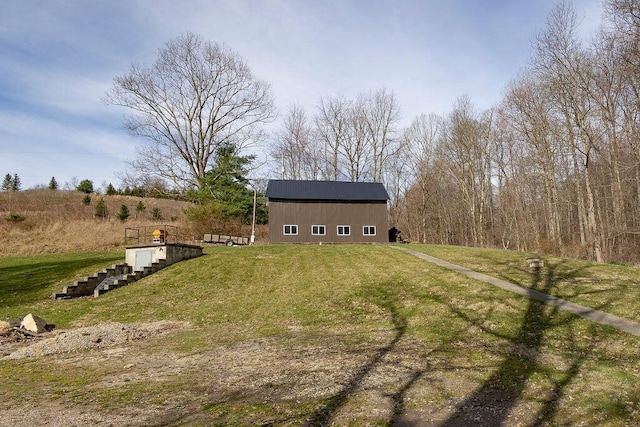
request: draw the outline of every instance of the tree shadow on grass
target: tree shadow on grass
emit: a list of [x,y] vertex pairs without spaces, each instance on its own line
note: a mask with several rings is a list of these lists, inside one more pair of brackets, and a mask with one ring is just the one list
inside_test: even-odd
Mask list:
[[[475,319],[458,308],[439,299],[439,303],[445,303],[453,313],[466,322],[475,325],[485,332],[510,342],[506,355],[496,370],[481,387],[456,406],[453,413],[440,425],[445,426],[489,426],[504,425],[511,411],[517,404],[525,391],[529,379],[537,372],[545,374],[538,361],[546,334],[552,328],[570,324],[578,318],[571,316],[564,320],[558,318],[559,308],[530,299],[518,330],[515,336],[502,335],[485,327],[482,322]],[[406,333],[407,319],[399,313],[397,299],[387,289],[376,289],[377,294],[373,297],[377,305],[389,313],[394,329],[394,336],[388,344],[377,351],[351,378],[346,385],[323,406],[312,415],[305,425],[310,426],[325,426],[330,424],[333,417],[375,368],[381,365],[385,356],[393,352]],[[547,378],[553,385],[542,402],[540,411],[533,415],[535,425],[543,425],[553,421],[559,402],[566,388],[579,372],[580,368],[595,346],[593,339],[582,347],[572,336],[567,336],[567,353],[572,357],[568,366],[559,377]],[[421,369],[416,369],[394,393],[386,396],[392,400],[393,412],[388,425],[412,425],[402,417],[406,410],[406,395],[429,370],[429,364],[425,363]],[[564,269],[561,263],[547,266],[543,275],[540,270],[533,272],[530,289],[549,294],[560,281],[576,276],[580,271]]]
[[[356,391],[366,378],[375,368],[381,364],[386,355],[391,354],[405,334],[407,326],[407,319],[400,314],[397,307],[396,298],[384,289],[377,289],[374,297],[376,304],[389,313],[393,327],[394,332],[394,336],[388,344],[377,351],[370,360],[357,371],[338,393],[328,399],[327,403],[315,412],[311,416],[305,424],[307,426],[325,426],[330,424],[332,419],[335,414],[347,401],[350,396]],[[417,381],[424,371],[418,371],[412,376],[411,380],[396,393],[389,397],[393,398],[394,412],[394,417],[401,413],[404,409],[404,396],[407,390]]]
[[[510,413],[524,393],[528,380],[537,372],[541,371],[538,360],[546,334],[550,329],[562,325],[567,325],[575,321],[577,317],[571,316],[563,322],[557,319],[559,308],[530,299],[519,329],[515,336],[508,338],[511,342],[504,359],[493,374],[485,381],[483,385],[458,405],[442,426],[491,426],[504,425]],[[552,421],[556,413],[559,401],[568,385],[579,372],[580,368],[594,347],[593,341],[589,342],[584,348],[580,348],[577,340],[567,337],[569,348],[568,354],[572,355],[569,368],[564,371],[560,379],[548,378],[553,384],[553,388],[543,400],[541,409],[535,416],[534,425],[543,425]],[[561,264],[547,266],[543,275],[539,269],[533,274],[531,289],[548,294],[562,280],[575,276],[576,271],[562,271]],[[485,332],[500,336],[494,332],[487,329],[455,307],[449,307],[453,312],[463,319],[480,327]]]
[[82,258],[69,260],[37,261],[17,264],[12,266],[0,267],[0,307],[8,307],[18,304],[29,304],[42,300],[43,294],[47,288],[65,277],[73,277],[77,271],[94,266],[98,269],[102,268],[112,262],[122,258],[122,256],[109,257],[102,255],[93,256],[89,255]]

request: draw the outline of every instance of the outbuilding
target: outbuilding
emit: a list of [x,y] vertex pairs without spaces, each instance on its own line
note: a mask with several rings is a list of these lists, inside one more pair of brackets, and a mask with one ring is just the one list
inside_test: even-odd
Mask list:
[[270,180],[266,192],[269,216],[269,239],[271,243],[388,243],[388,215],[387,202],[389,198],[387,191],[381,183],[358,182],[286,180]]

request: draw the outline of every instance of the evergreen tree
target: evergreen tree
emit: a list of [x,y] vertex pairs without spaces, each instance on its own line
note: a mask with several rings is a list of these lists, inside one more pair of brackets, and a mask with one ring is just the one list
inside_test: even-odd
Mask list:
[[21,181],[18,175],[19,174],[14,174],[14,176],[11,185],[11,190],[14,191],[19,191],[21,188]]
[[157,207],[152,208],[151,217],[154,220],[161,220],[162,218],[162,216],[159,208]]
[[124,222],[129,218],[130,214],[129,209],[126,204],[122,204],[120,210],[116,215],[116,217],[122,222]]
[[83,179],[76,188],[77,190],[87,194],[92,193],[94,189],[93,188],[93,183],[92,181],[88,179]]
[[48,188],[51,190],[57,190],[58,188],[58,184],[55,178],[56,177],[52,177],[48,185]]
[[144,204],[142,200],[140,200],[136,206],[135,211],[136,209],[136,219],[140,213],[141,214],[146,210],[146,206]]
[[99,202],[96,204],[95,211],[95,216],[101,218],[107,218],[109,213],[105,202],[103,198],[100,198]]
[[140,197],[145,197],[145,192],[144,188],[135,186],[131,191],[131,195],[133,196]]
[[2,184],[1,190],[4,191],[9,191],[12,189],[13,185],[13,180],[11,174],[7,173],[4,178]]
[[[247,187],[249,181],[246,177],[249,165],[253,162],[256,156],[241,156],[236,146],[232,144],[223,144],[216,152],[216,162],[213,168],[207,172],[203,182],[200,186],[201,190],[190,194],[190,198],[200,204],[206,204],[215,205],[215,209],[204,210],[201,212],[216,211],[222,219],[238,219],[247,224],[251,224],[253,213],[253,190]],[[261,196],[260,202],[256,207],[256,223],[266,223],[268,215]],[[190,213],[195,213],[196,209]]]
[[85,205],[89,205],[91,202],[91,196],[88,194],[86,194],[83,199],[83,204]]
[[113,195],[117,194],[117,191],[114,186],[110,183],[109,183],[106,189],[106,194],[109,195]]

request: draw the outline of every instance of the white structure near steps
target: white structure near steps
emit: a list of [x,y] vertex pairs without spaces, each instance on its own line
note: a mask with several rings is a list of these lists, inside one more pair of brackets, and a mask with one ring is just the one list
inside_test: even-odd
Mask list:
[[[52,294],[52,299],[68,299],[92,295],[96,297],[105,293],[141,279],[179,261],[198,257],[203,255],[203,250],[201,246],[176,243],[163,243],[126,247],[125,252],[125,263],[116,265],[92,276],[76,282],[72,285],[63,287],[62,293],[56,293]],[[102,284],[108,278],[113,278],[109,284]]]
[[125,251],[125,263],[132,267],[132,272],[143,271],[145,267],[151,266],[155,263],[163,264],[164,267],[180,261],[201,256],[203,254],[201,246],[175,243],[160,244],[142,245],[127,247]]

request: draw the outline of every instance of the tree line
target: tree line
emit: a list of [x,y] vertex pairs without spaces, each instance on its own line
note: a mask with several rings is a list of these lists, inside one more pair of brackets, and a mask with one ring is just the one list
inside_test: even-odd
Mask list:
[[412,176],[394,210],[394,216],[412,238],[419,241],[536,250],[603,261],[613,260],[640,261],[640,140],[638,116],[640,112],[640,3],[636,0],[607,0],[604,4],[605,15],[599,32],[587,43],[578,38],[579,20],[571,4],[561,3],[550,13],[546,28],[535,40],[532,58],[527,67],[509,83],[499,105],[486,111],[476,111],[468,98],[460,97],[447,117],[421,116],[404,132],[407,154],[404,167]]
[[207,42],[190,32],[165,44],[154,64],[132,66],[128,72],[115,78],[112,89],[104,96],[108,103],[129,108],[132,113],[124,124],[129,133],[145,140],[130,168],[133,182],[158,180],[204,207],[242,195],[242,213],[247,214],[249,197],[261,183],[246,178],[255,167],[254,156],[244,154],[248,148],[267,142],[271,162],[269,175],[289,179],[309,179],[383,182],[391,195],[391,220],[411,241],[531,250],[598,260],[640,260],[640,128],[640,0],[605,0],[603,21],[599,32],[585,43],[578,35],[580,22],[571,3],[560,3],[549,16],[546,27],[535,39],[530,62],[506,87],[504,96],[495,107],[478,112],[469,96],[459,96],[447,115],[421,114],[405,128],[400,127],[400,106],[393,92],[383,88],[359,94],[350,100],[342,96],[321,97],[311,113],[296,104],[287,110],[276,134],[267,138],[263,126],[277,117],[269,84],[253,76],[243,58],[223,44]]
[[545,30],[535,38],[531,62],[507,85],[505,95],[496,107],[478,112],[469,96],[459,96],[448,115],[423,114],[415,118],[407,128],[398,129],[399,108],[393,94],[383,89],[348,100],[341,97],[320,99],[312,116],[299,106],[290,107],[270,154],[282,164],[282,178],[368,180],[384,182],[390,192],[392,222],[412,241],[534,250],[598,260],[640,260],[640,155],[638,118],[640,108],[640,0],[607,0],[604,4],[605,15],[599,32],[587,43],[578,38],[579,19],[571,3],[560,3],[549,16]]

